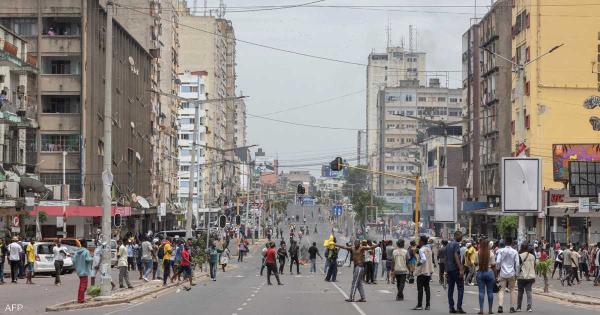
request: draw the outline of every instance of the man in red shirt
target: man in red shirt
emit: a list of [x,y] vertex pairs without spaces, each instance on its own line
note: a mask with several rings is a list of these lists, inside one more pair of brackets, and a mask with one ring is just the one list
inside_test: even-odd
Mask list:
[[[175,275],[173,275],[172,280],[173,281],[178,275],[182,274],[184,275],[184,279],[187,278],[189,279],[190,287],[194,285],[192,281],[193,279],[191,272],[190,249],[188,245],[186,244],[183,249],[181,253],[181,261],[179,267],[179,269]],[[190,289],[186,288],[184,288],[188,290]]]
[[271,272],[275,275],[278,285],[282,285],[278,274],[277,271],[276,263],[277,251],[275,248],[275,244],[274,242],[270,242],[265,256],[265,262],[267,269],[267,279],[268,285],[272,285],[271,281],[270,280]]

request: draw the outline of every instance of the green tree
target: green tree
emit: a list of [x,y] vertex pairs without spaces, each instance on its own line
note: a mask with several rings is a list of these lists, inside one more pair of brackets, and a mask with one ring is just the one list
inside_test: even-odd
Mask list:
[[367,166],[363,165],[358,165],[357,168],[348,168],[347,170],[348,174],[345,179],[346,179],[346,183],[344,184],[343,189],[344,196],[351,197],[357,194],[362,191],[367,190],[368,186],[368,172],[361,169],[367,169]]
[[371,197],[373,197],[373,205],[381,209],[385,205],[385,201],[381,198],[376,197],[371,195],[369,191],[366,191],[358,191],[353,195],[351,199],[353,207],[353,209],[356,213],[356,220],[364,223],[366,219],[369,210],[372,210],[368,207],[371,205]]
[[518,217],[516,216],[500,216],[497,223],[497,230],[501,238],[511,237],[514,236],[518,223]]

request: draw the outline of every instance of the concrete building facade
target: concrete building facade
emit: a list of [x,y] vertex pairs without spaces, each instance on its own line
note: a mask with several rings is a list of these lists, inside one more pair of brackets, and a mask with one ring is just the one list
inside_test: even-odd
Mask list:
[[[382,145],[379,141],[379,137],[377,129],[380,110],[378,107],[378,101],[379,93],[383,88],[398,86],[400,81],[405,80],[417,80],[423,84],[426,82],[426,53],[408,50],[403,47],[388,47],[384,53],[373,52],[369,54],[367,72],[366,101],[366,150],[367,162],[370,169],[375,169],[380,162],[378,154],[378,148]],[[371,181],[373,185],[372,189],[377,189],[375,181]]]
[[[377,154],[380,158],[375,170],[382,172],[389,172],[409,177],[413,177],[418,174],[421,156],[419,145],[423,138],[427,125],[406,116],[418,117],[433,120],[451,122],[461,121],[463,103],[462,90],[441,87],[438,79],[430,79],[429,86],[423,87],[415,80],[407,80],[399,82],[399,87],[389,87],[379,92],[379,98],[378,107],[380,111],[377,128],[379,132],[379,140],[382,144],[379,148]],[[393,178],[375,174],[378,195],[390,200],[395,200],[399,197],[414,196],[415,190],[415,181],[410,179]]]

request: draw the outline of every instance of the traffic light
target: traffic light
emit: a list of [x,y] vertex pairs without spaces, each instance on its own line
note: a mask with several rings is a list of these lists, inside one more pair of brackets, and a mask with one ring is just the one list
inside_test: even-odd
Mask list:
[[297,189],[297,193],[299,194],[303,194],[301,195],[305,194],[306,190],[305,192],[305,189],[302,184],[298,184]]
[[342,171],[343,169],[343,159],[340,157],[336,157],[330,164],[330,169],[333,171]]
[[118,213],[114,215],[114,226],[117,227],[121,227],[122,221],[121,214]]
[[225,215],[221,215],[219,218],[219,226],[220,228],[224,228],[226,225],[226,217]]
[[237,225],[241,225],[241,219],[240,215],[236,215],[235,218],[235,224]]

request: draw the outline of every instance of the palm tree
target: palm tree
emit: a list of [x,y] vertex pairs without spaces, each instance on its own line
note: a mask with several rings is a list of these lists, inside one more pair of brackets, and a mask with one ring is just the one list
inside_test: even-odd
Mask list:
[[540,262],[536,264],[535,269],[535,270],[537,274],[542,276],[544,280],[544,293],[549,293],[548,274],[550,274],[552,270],[553,262],[550,258],[545,260]]

